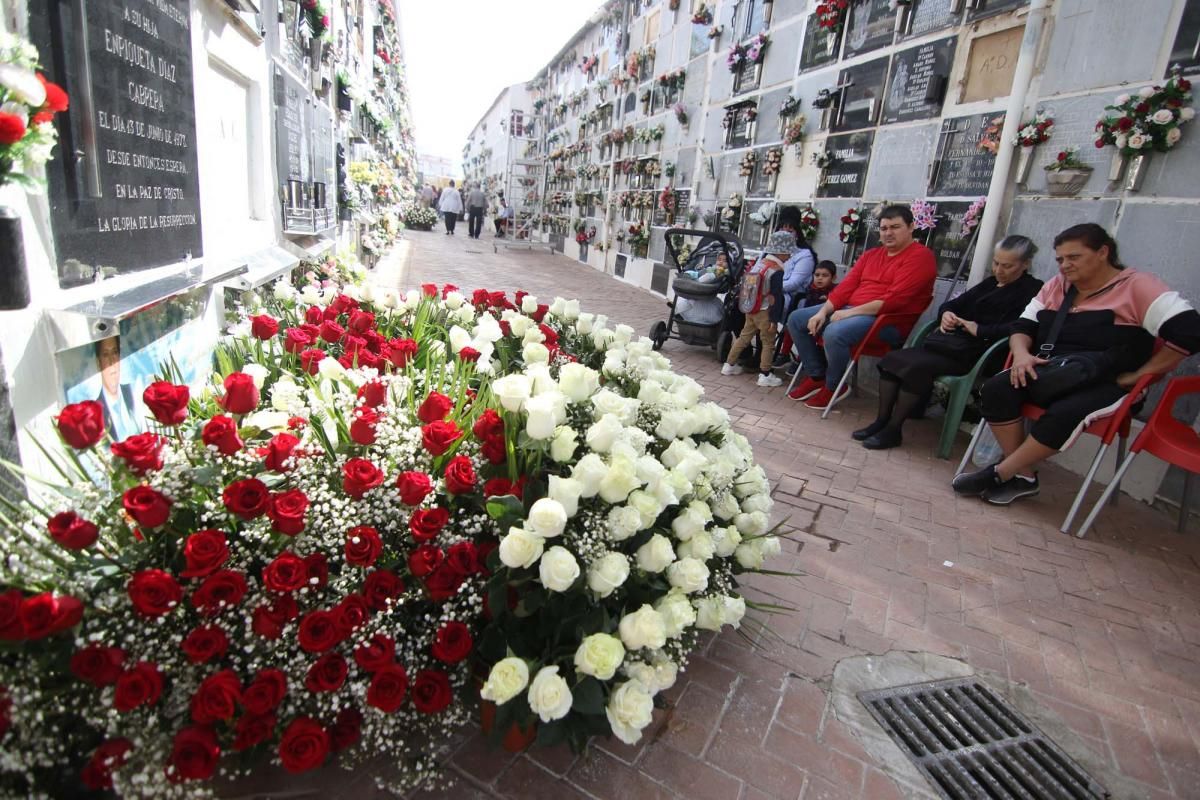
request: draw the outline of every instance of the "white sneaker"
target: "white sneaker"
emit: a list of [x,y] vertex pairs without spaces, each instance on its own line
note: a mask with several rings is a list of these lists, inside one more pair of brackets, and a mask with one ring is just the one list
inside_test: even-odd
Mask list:
[[772,373],[764,374],[759,373],[757,385],[761,387],[777,387],[783,385],[782,379],[778,376]]
[[725,376],[736,375],[742,374],[744,371],[743,367],[739,365],[732,365],[727,363],[722,365],[721,374]]

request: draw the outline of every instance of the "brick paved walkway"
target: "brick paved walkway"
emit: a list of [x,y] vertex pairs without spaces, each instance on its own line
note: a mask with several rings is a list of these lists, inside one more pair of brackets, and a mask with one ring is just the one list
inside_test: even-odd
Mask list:
[[[1082,541],[1056,532],[1079,478],[1051,467],[1042,472],[1042,496],[1004,510],[952,495],[948,485],[955,464],[934,458],[935,423],[910,422],[903,449],[871,453],[849,439],[849,432],[874,417],[871,398],[851,398],[825,421],[776,390],[756,388],[752,376],[720,377],[712,351],[671,341],[663,348],[677,369],[703,382],[710,398],[724,404],[772,479],[781,519],[787,515],[799,538],[772,567],[801,573],[798,578],[760,577],[751,584],[801,611],[772,621],[773,633],[750,645],[743,637],[727,633],[709,642],[669,694],[674,707],[659,714],[638,748],[603,742],[578,759],[565,751],[536,751],[515,757],[492,749],[477,735],[466,736],[452,763],[462,780],[446,797],[574,798],[859,798],[881,800],[904,795],[831,713],[826,702],[833,666],[843,657],[894,650],[925,651],[963,659],[976,668],[1028,686],[1038,701],[1062,717],[1102,762],[1137,782],[1147,798],[1200,798],[1200,572],[1198,536],[1173,534],[1175,521],[1129,499],[1105,513],[1091,537]],[[641,335],[666,314],[662,300],[561,256],[517,251],[493,255],[490,242],[434,233],[411,233],[392,269],[378,278],[412,287],[424,281],[581,298],[586,309],[634,326]]]

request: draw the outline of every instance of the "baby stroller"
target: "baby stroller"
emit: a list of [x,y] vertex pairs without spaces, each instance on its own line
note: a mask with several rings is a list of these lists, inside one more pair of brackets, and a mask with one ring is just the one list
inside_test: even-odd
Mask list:
[[[729,234],[689,229],[671,228],[666,233],[667,254],[678,270],[673,284],[674,299],[667,304],[670,309],[668,320],[654,323],[649,334],[655,350],[659,350],[669,338],[676,338],[690,345],[703,345],[720,349],[721,343],[726,354],[743,322],[732,289],[740,278],[743,269],[744,251],[737,238]],[[722,255],[727,268],[721,275],[716,272],[718,261]],[[695,246],[687,251],[686,244],[693,237],[698,240]],[[735,318],[731,319],[730,307]]]

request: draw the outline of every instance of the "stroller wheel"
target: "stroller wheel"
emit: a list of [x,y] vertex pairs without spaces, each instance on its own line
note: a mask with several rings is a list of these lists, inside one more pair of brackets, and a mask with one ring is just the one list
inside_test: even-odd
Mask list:
[[656,351],[660,350],[668,337],[668,331],[666,322],[662,321],[658,321],[651,326],[649,337],[652,342],[652,348]]
[[716,345],[716,352],[718,361],[725,363],[733,343],[734,335],[729,331],[723,331],[718,337]]

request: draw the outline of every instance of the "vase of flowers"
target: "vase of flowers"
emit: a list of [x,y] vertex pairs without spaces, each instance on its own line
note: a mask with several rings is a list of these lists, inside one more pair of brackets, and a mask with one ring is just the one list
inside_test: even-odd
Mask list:
[[1196,117],[1192,104],[1191,84],[1176,68],[1164,84],[1144,87],[1132,94],[1121,94],[1105,110],[1095,126],[1097,133],[1096,148],[1112,145],[1116,150],[1109,173],[1109,181],[1119,181],[1129,159],[1137,160],[1135,166],[1127,177],[1125,188],[1132,191],[1138,190],[1145,173],[1145,159],[1153,152],[1168,152],[1178,144],[1182,135],[1181,126]]
[[1053,196],[1074,196],[1085,186],[1092,173],[1093,168],[1078,159],[1078,148],[1072,146],[1060,151],[1053,162],[1045,166],[1048,193]]
[[1033,158],[1033,151],[1040,144],[1049,140],[1053,131],[1054,119],[1043,112],[1039,111],[1034,118],[1023,123],[1017,133],[1015,144],[1019,147],[1015,179],[1016,183],[1020,185],[1027,181]]

